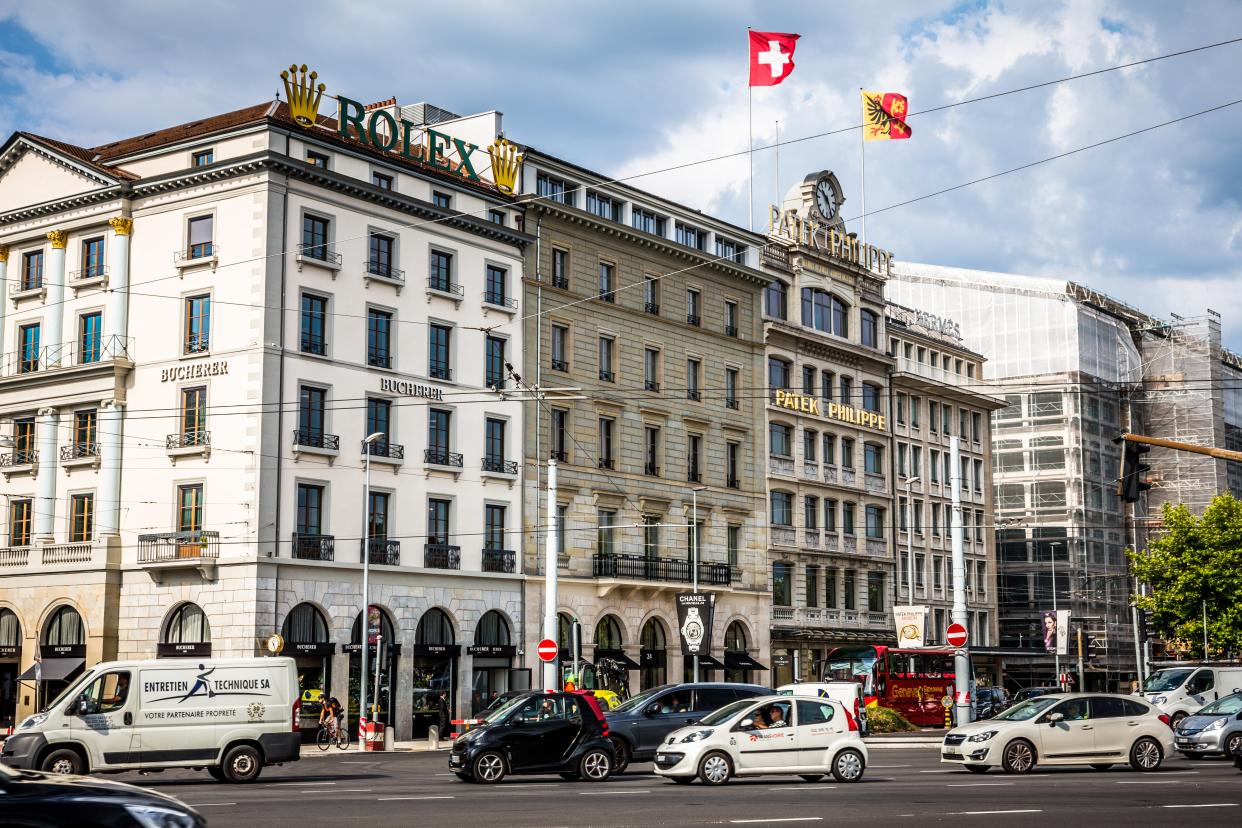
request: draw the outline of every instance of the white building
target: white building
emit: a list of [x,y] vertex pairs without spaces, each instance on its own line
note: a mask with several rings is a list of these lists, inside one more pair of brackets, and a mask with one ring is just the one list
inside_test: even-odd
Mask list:
[[[348,112],[344,130],[333,119],[292,117],[287,103],[269,103],[89,149],[17,132],[0,149],[0,279],[8,281],[0,312],[0,720],[29,711],[58,686],[51,678],[109,658],[254,655],[273,632],[283,633],[285,653],[299,656],[304,690],[321,687],[356,706],[363,552],[371,550],[370,598],[380,613],[380,718],[396,726],[397,737],[420,732],[435,715],[417,712],[428,690],[449,690],[454,713],[469,712],[472,688],[478,693],[507,689],[516,630],[521,628],[520,544],[522,406],[488,386],[504,386],[505,362],[522,354],[519,298],[525,244],[519,212],[492,179],[487,146],[499,131],[498,112],[463,119],[421,105],[399,108],[393,100]],[[370,447],[370,497],[364,504],[364,436],[383,433]],[[293,78],[294,117],[310,87]],[[43,679],[33,682],[35,656],[43,657]]]

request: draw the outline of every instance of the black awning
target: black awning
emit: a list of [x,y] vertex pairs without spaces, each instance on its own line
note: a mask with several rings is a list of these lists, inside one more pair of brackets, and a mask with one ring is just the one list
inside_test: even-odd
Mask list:
[[748,653],[742,652],[726,652],[724,658],[725,667],[730,670],[761,670],[766,671],[768,668],[755,660]]
[[[38,679],[42,681],[57,680],[62,680],[84,665],[84,658],[45,658],[41,661],[42,669]],[[18,681],[35,681],[40,662],[36,662],[18,677]]]
[[627,669],[641,669],[642,665],[631,658],[621,650],[595,648],[594,653],[594,658],[596,662],[603,658],[611,659],[618,662]]
[[702,669],[725,669],[725,665],[710,655],[704,654],[700,654],[698,657],[698,666]]

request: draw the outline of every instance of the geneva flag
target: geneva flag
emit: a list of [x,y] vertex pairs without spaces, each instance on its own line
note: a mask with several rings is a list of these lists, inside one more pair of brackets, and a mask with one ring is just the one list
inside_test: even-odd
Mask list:
[[906,122],[908,103],[906,96],[896,93],[887,93],[862,91],[863,122],[864,140],[897,140],[910,138],[912,133]]

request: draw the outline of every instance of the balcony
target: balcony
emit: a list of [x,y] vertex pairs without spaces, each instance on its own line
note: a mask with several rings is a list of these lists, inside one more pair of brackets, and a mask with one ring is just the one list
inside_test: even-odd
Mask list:
[[368,562],[375,565],[399,566],[401,561],[400,550],[400,541],[383,538],[371,538],[361,541],[360,561],[364,553]]
[[569,372],[569,361],[556,359],[555,358],[551,360],[551,369],[560,372]]
[[550,451],[550,458],[558,461],[559,462],[568,462],[568,452],[564,448]]
[[334,246],[329,244],[305,245],[295,257],[295,262],[300,273],[305,265],[312,265],[329,271],[334,280],[342,267],[342,255],[334,250]]
[[793,547],[797,545],[797,537],[795,527],[787,525],[770,525],[770,540],[773,545],[777,545]]
[[210,266],[213,270],[218,266],[219,247],[213,243],[201,243],[192,245],[188,248],[174,252],[174,267],[180,271],[197,266]]
[[788,249],[782,245],[776,244],[764,244],[761,256],[764,264],[775,264],[787,270],[790,268]]
[[463,467],[463,455],[460,453],[451,452],[445,449],[429,448],[424,451],[424,462],[429,465],[460,469]]
[[689,325],[697,327],[701,326],[701,316],[694,314],[688,314],[686,320]]
[[615,382],[615,375],[613,371],[605,369],[600,369],[599,374],[599,380],[607,382]]
[[151,576],[157,583],[162,581],[162,571],[176,569],[197,569],[206,581],[214,578],[215,562],[219,557],[220,535],[218,531],[197,530],[138,535],[138,564],[151,571]]
[[210,451],[210,431],[204,430],[192,430],[166,435],[166,452],[174,464],[178,458],[196,456],[206,456]]
[[601,289],[598,293],[598,298],[602,301],[611,303],[615,303],[615,291],[611,290]]
[[367,365],[371,367],[376,367],[386,369],[392,369],[392,358],[390,353],[386,351],[373,351],[369,350],[367,354]]
[[866,473],[864,478],[865,482],[865,489],[869,492],[882,494],[887,492],[887,484],[885,476],[881,474]]
[[68,273],[69,286],[75,290],[93,286],[106,285],[109,270],[106,265],[96,264]]
[[25,378],[48,371],[57,371],[57,378],[45,380],[58,384],[71,378],[60,373],[75,369],[82,371],[94,371],[103,370],[108,373],[132,367],[133,338],[110,335],[90,339],[84,342],[78,340],[39,347],[22,349],[0,356],[0,378],[21,377]]
[[439,363],[430,363],[428,371],[428,375],[432,378],[447,381],[452,381],[452,370],[447,364]]
[[886,539],[880,538],[867,538],[865,549],[867,554],[881,556],[886,556],[888,553],[888,544]]
[[311,560],[330,561],[334,560],[334,536],[319,534],[294,532],[292,536],[292,557],[303,560]]
[[0,571],[24,568],[34,571],[45,572],[49,570],[74,570],[119,565],[120,544],[108,545],[87,540],[38,546],[29,544],[0,548]]
[[659,315],[660,308],[657,302],[646,302],[644,306],[644,311],[648,314],[655,315]]
[[615,463],[614,459],[610,457],[605,458],[600,458],[597,462],[597,468],[602,469],[613,470]]
[[364,266],[364,287],[368,287],[372,280],[378,280],[384,283],[395,285],[398,289],[398,294],[405,283],[405,271],[394,267],[390,263],[374,260],[368,260]]
[[518,462],[492,457],[484,457],[481,461],[481,468],[482,472],[492,474],[497,474],[516,477],[519,471]]
[[724,329],[725,336],[736,338],[738,337],[738,327],[731,325],[726,325]]
[[511,574],[515,572],[516,564],[516,551],[491,548],[483,548],[482,553],[482,571],[487,572]]
[[569,290],[569,281],[567,277],[563,275],[554,275],[552,278],[552,286],[559,289],[565,290]]
[[701,402],[702,398],[701,391],[697,389],[687,389],[686,396],[687,399],[692,401]]
[[450,278],[443,276],[432,276],[427,279],[427,296],[438,296],[449,299],[459,304],[464,297],[464,288],[458,284],[454,284]]
[[[690,561],[683,559],[674,559],[607,553],[598,553],[593,556],[593,577],[623,579],[655,582],[692,583],[692,569]],[[733,572],[729,564],[699,561],[698,583],[713,586],[727,586],[732,582]]]
[[738,399],[733,397],[725,398],[725,406],[730,409],[735,410],[740,410],[740,403]]
[[27,566],[29,562],[32,547],[28,545],[16,546],[0,548],[0,570],[8,568],[23,567]]
[[300,339],[299,348],[300,352],[320,356],[327,356],[327,350],[326,339],[321,336],[303,334]]
[[99,442],[76,442],[60,447],[60,458],[62,466],[66,468],[72,468],[84,466],[99,465],[100,451]]
[[188,355],[205,353],[210,350],[210,336],[206,333],[192,333],[187,336],[184,345],[184,349],[183,353]]
[[339,452],[339,435],[325,433],[317,429],[308,429],[301,428],[293,430],[293,451],[295,455],[300,452],[335,457]]
[[39,456],[38,449],[20,449],[0,456],[0,469],[7,481],[13,474],[32,474],[37,471]]
[[644,387],[646,391],[655,392],[659,392],[661,387],[659,382],[652,380],[645,380]]
[[371,443],[362,442],[362,452],[378,460],[399,463],[404,461],[404,445],[378,440]]
[[498,309],[508,312],[512,312],[517,310],[518,304],[517,300],[506,296],[502,293],[497,291],[485,291],[482,295],[483,304]]
[[648,461],[644,466],[644,474],[649,476],[660,477],[660,468],[656,463]]
[[424,566],[428,568],[439,569],[460,570],[461,566],[460,553],[460,547],[455,545],[432,543],[426,543],[424,553]]

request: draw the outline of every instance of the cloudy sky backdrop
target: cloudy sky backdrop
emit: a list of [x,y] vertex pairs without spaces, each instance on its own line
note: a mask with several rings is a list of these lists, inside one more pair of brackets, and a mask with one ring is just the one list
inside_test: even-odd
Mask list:
[[[361,100],[429,101],[460,114],[499,108],[509,136],[602,172],[626,177],[747,148],[746,28],[801,33],[793,76],[779,87],[754,90],[754,133],[758,147],[772,143],[778,118],[782,140],[796,139],[859,123],[858,87],[906,93],[913,111],[1242,36],[1242,4],[1223,0],[1182,3],[1099,0],[953,3],[924,0],[784,2],[489,2],[211,2],[0,2],[0,132],[22,129],[88,146],[271,99],[279,87],[278,70],[294,60],[317,68],[330,90]],[[1219,112],[943,196],[874,215],[868,222],[868,238],[908,260],[1075,279],[1157,315],[1200,316],[1209,306],[1224,315],[1226,345],[1242,352],[1242,104]],[[867,146],[867,206],[871,210],[1240,98],[1242,43],[911,119],[913,140]],[[812,170],[835,169],[846,187],[846,218],[860,210],[858,132],[790,143],[780,150],[780,182],[771,149],[754,154],[756,223],[775,196]],[[747,219],[747,162],[738,157],[635,179],[633,183],[744,225]]]

